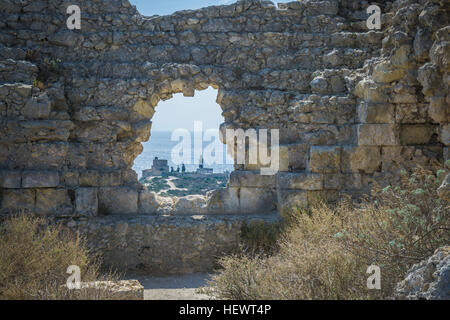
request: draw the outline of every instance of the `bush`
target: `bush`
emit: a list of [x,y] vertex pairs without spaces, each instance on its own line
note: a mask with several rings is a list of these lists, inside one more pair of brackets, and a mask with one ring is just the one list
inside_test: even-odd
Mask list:
[[70,290],[65,286],[67,279],[70,275],[65,272],[70,265],[78,265],[81,270],[81,278],[83,282],[107,280],[115,280],[117,276],[110,271],[105,276],[100,275],[100,265],[99,260],[92,256],[86,247],[84,239],[76,235],[63,231],[62,227],[58,225],[51,226],[43,219],[23,215],[8,218],[0,225],[0,299],[36,299],[40,300],[57,299],[108,299],[108,293],[100,290]]
[[[298,210],[296,214],[289,219],[289,223],[278,242],[278,251],[270,257],[239,255],[223,258],[220,262],[222,269],[202,292],[224,299],[384,299],[390,297],[396,283],[403,278],[407,270],[411,265],[429,257],[437,248],[450,243],[450,209],[448,203],[438,198],[436,190],[446,173],[443,169],[434,173],[418,167],[410,176],[403,172],[399,183],[385,188],[375,187],[372,196],[357,205],[347,199],[333,207],[323,202],[316,203],[308,209]],[[378,265],[381,270],[381,290],[367,290],[367,280],[369,276],[366,272],[369,265]]]

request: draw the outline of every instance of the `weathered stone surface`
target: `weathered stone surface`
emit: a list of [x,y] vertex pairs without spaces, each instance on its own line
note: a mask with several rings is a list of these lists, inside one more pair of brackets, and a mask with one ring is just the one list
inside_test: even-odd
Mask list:
[[450,300],[450,246],[445,246],[436,250],[434,254],[429,258],[413,266],[406,275],[404,280],[398,283],[395,289],[394,296],[395,299],[418,300]]
[[60,183],[60,177],[58,172],[54,171],[24,171],[22,175],[22,188],[53,188],[57,187]]
[[450,175],[447,175],[442,184],[439,188],[438,191],[439,197],[445,200],[450,201]]
[[106,266],[113,266],[121,271],[127,271],[159,275],[182,274],[197,272],[211,272],[216,267],[217,259],[222,256],[236,252],[240,244],[242,227],[256,220],[268,223],[277,222],[279,218],[273,215],[259,216],[250,215],[240,216],[197,216],[137,216],[133,217],[113,216],[98,217],[89,221],[76,221],[72,228],[79,231],[86,236],[92,247],[92,252],[102,252],[103,260]]
[[207,213],[226,214],[236,214],[240,212],[239,193],[239,188],[232,187],[234,188],[221,189],[213,191],[208,193],[207,202]]
[[440,134],[440,139],[444,145],[449,146],[450,146],[450,124],[445,124],[447,125],[442,126]]
[[27,102],[24,107],[24,111],[23,113],[26,118],[33,119],[48,119],[51,111],[51,102],[49,98],[45,92],[42,95],[36,96],[31,97]]
[[352,147],[348,146],[342,148],[342,159],[341,164],[342,172],[347,173],[357,173],[361,172],[368,173],[372,173],[380,170],[381,164],[381,152],[380,147],[360,146],[356,146]]
[[123,280],[119,281],[106,281],[84,282],[80,283],[80,289],[85,292],[87,291],[88,296],[93,296],[94,298],[98,292],[98,297],[102,297],[106,296],[108,300],[144,300],[144,288],[138,280]]
[[206,213],[206,200],[204,196],[196,195],[190,195],[192,196],[181,197],[176,199],[174,204],[173,215],[200,215]]
[[395,123],[395,106],[392,104],[378,104],[364,103],[360,103],[358,107],[358,113],[359,121],[362,123],[374,124],[379,123]]
[[7,213],[33,212],[34,212],[35,208],[36,198],[36,191],[33,189],[5,189],[2,193],[1,211]]
[[397,66],[393,66],[391,62],[389,61],[384,61],[384,62],[377,64],[374,69],[373,74],[373,79],[377,82],[385,83],[389,83],[394,81],[399,80],[404,77],[406,73],[405,69],[398,68]]
[[17,189],[21,187],[21,182],[22,176],[20,171],[12,171],[0,170],[0,188],[2,188]]
[[72,203],[67,190],[63,189],[47,188],[49,189],[36,189],[36,202],[35,213],[42,215],[70,216],[73,214],[73,208]]
[[99,204],[98,203],[98,192],[96,188],[78,188],[75,192],[75,211],[77,215],[88,216],[97,216]]
[[336,146],[327,147],[319,146],[312,146],[310,152],[309,171],[317,173],[329,173],[340,172],[341,152],[341,148]]
[[239,213],[244,214],[267,214],[276,212],[277,206],[276,202],[277,202],[276,194],[273,190],[260,188],[244,188],[239,188]]
[[156,193],[145,190],[144,190],[139,193],[139,212],[140,214],[151,215],[156,214],[159,207],[159,204],[157,200],[157,195]]
[[109,188],[99,188],[98,201],[99,199],[99,213],[118,215],[136,214],[139,212],[138,207],[138,192],[130,188],[124,187],[113,187]]
[[399,140],[399,135],[397,126],[393,124],[362,124],[358,126],[358,145],[375,146],[388,146],[397,145],[401,142]]
[[323,190],[323,174],[307,173],[278,173],[278,185],[280,189],[287,189],[308,190]]
[[235,171],[231,173],[229,183],[230,187],[251,187],[258,188],[256,187],[269,188],[274,188],[276,181],[276,175],[261,175],[259,171]]
[[373,81],[367,80],[365,79],[358,83],[355,89],[354,94],[358,97],[365,100],[366,102],[371,103],[384,103],[388,102],[388,98],[387,97]]
[[435,131],[433,126],[425,125],[402,125],[400,132],[400,139],[402,144],[407,145],[427,144],[430,142],[431,138]]

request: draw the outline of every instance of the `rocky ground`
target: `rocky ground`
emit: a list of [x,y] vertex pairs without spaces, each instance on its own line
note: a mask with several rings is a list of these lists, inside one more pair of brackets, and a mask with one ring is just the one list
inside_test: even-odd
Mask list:
[[144,287],[144,300],[210,300],[210,297],[202,294],[197,293],[198,288],[206,285],[209,275],[204,273],[196,273],[192,274],[178,276],[160,277],[136,275],[130,275],[126,278],[133,279],[137,279]]
[[144,178],[140,181],[148,190],[156,193],[161,196],[175,196],[182,197],[190,195],[205,195],[210,191],[226,187],[228,176],[224,174],[222,175],[206,175],[196,176],[192,174],[170,173],[172,174]]

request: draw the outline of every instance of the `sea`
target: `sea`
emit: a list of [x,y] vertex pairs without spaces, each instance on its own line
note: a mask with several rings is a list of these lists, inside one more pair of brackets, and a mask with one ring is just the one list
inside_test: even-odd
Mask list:
[[[172,132],[152,131],[149,141],[143,144],[144,150],[136,159],[133,168],[137,173],[140,179],[141,178],[143,170],[150,169],[155,158],[156,157],[161,160],[168,160],[168,165],[176,170],[180,165],[175,164],[172,158],[172,151],[175,146],[179,145],[181,140],[172,141]],[[223,144],[223,160],[218,163],[205,163],[204,166],[213,169],[214,173],[222,173],[234,171],[234,167],[232,164],[232,159],[226,155],[226,146]],[[200,159],[194,159],[194,133],[191,131],[191,159],[190,163],[185,164],[187,172],[195,172],[199,165]],[[212,142],[203,142],[203,151]],[[201,146],[200,148],[197,150],[201,150]]]

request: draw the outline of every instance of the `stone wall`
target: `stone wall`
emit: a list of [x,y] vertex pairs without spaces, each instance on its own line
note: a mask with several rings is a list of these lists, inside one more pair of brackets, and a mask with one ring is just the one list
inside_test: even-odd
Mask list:
[[[444,1],[406,0],[383,4],[383,26],[381,31],[368,31],[366,25],[365,2],[349,0],[305,1],[284,4],[285,10],[277,10],[270,1],[244,0],[231,5],[210,7],[193,11],[183,11],[167,16],[144,17],[126,0],[65,1],[61,0],[3,0],[0,4],[0,209],[2,214],[24,211],[77,220],[97,216],[114,221],[116,215],[134,215],[188,214],[197,213],[219,215],[283,213],[289,207],[306,205],[312,197],[322,196],[334,201],[343,193],[357,196],[368,191],[375,180],[383,184],[397,178],[399,168],[448,161],[450,140],[449,85],[449,10]],[[134,160],[142,151],[142,143],[150,138],[151,121],[159,101],[169,99],[177,92],[189,96],[210,86],[219,89],[217,100],[223,111],[224,122],[221,128],[251,128],[280,129],[280,172],[274,176],[260,176],[259,165],[236,165],[228,188],[211,193],[206,199],[159,199],[143,190],[132,167]],[[82,30],[69,30],[66,26],[66,6],[78,3],[82,13]]]
[[256,216],[252,215],[240,216],[195,216],[174,217],[166,216],[102,217],[73,221],[68,224],[69,229],[81,231],[88,238],[92,252],[101,254],[103,264],[127,272],[158,275],[185,274],[200,272],[209,272],[217,268],[217,260],[224,255],[239,252],[241,241],[241,233],[244,227],[249,228],[276,223],[279,219],[274,215]]

